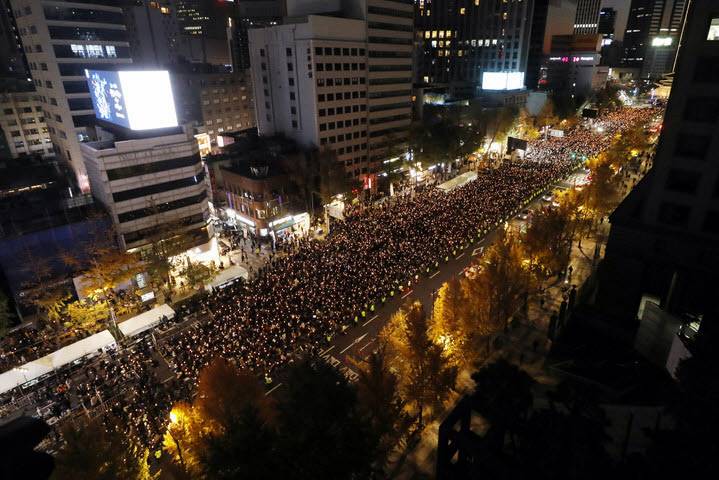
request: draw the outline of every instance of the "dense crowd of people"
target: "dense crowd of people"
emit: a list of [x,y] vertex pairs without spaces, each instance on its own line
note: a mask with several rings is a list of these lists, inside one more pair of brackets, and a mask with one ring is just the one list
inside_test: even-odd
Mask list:
[[[250,283],[239,282],[195,300],[189,309],[206,309],[208,318],[159,338],[157,346],[146,336],[132,350],[110,353],[57,384],[66,387],[54,391],[65,409],[76,404],[89,409],[102,405],[109,425],[120,419],[145,445],[158,447],[172,401],[190,397],[201,369],[217,356],[233,359],[240,368],[253,371],[270,381],[274,373],[296,357],[322,348],[334,334],[370,314],[386,300],[408,288],[423,275],[436,269],[444,259],[456,254],[473,239],[516,212],[525,200],[544,191],[554,182],[569,175],[579,164],[579,158],[594,155],[606,147],[617,132],[649,120],[657,111],[649,109],[629,109],[607,115],[601,121],[601,130],[595,125],[580,125],[564,136],[533,143],[522,161],[504,162],[499,168],[482,172],[477,179],[450,192],[425,187],[395,202],[385,202],[352,211],[344,220],[335,223],[325,240],[295,239],[285,247],[288,254],[272,258]],[[175,374],[162,384],[157,373],[162,369],[162,356]]]

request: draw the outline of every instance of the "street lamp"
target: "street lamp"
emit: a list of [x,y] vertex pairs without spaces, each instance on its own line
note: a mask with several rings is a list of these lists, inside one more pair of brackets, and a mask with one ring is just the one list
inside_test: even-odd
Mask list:
[[186,470],[186,466],[184,460],[179,440],[176,437],[173,433],[173,427],[179,425],[180,420],[180,416],[174,409],[170,411],[169,417],[170,419],[170,423],[168,426],[168,433],[174,442],[176,446],[180,462],[184,470]]

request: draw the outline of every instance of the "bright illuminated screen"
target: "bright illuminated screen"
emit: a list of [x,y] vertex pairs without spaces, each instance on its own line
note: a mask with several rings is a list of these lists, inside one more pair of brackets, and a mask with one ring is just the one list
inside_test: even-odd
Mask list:
[[719,18],[712,18],[707,36],[707,41],[719,41]]
[[482,78],[482,90],[512,90],[524,88],[524,72],[484,72]]
[[134,130],[145,130],[174,127],[178,125],[169,74],[167,71],[113,71],[85,70],[96,118]]
[[671,46],[673,42],[673,41],[672,37],[656,37],[652,39],[652,46],[655,47]]

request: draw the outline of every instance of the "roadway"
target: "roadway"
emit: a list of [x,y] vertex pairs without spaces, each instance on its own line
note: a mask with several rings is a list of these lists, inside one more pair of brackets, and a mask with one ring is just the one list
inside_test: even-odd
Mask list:
[[[426,313],[430,314],[436,292],[446,282],[454,277],[463,275],[464,269],[471,265],[474,258],[481,256],[481,249],[491,244],[497,235],[497,230],[503,225],[500,224],[467,248],[445,262],[441,262],[438,270],[428,275],[420,276],[419,280],[414,282],[410,290],[405,290],[388,299],[384,305],[378,307],[375,312],[367,312],[367,316],[359,319],[358,324],[347,329],[344,333],[335,335],[329,344],[320,355],[323,359],[340,370],[351,381],[357,380],[357,366],[375,350],[379,334],[391,317],[406,300],[418,300],[424,305]],[[549,187],[548,191],[563,190],[584,182],[587,173],[579,168],[562,181],[556,182]],[[518,210],[534,210],[543,205],[542,194]],[[282,388],[282,374],[266,393],[270,394]],[[512,227],[520,227],[527,221],[514,217],[508,221]]]

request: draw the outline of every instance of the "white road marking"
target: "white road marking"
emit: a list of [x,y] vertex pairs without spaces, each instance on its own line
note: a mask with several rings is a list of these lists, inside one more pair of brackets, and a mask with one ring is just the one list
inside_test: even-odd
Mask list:
[[359,353],[360,352],[375,341],[375,339],[372,339],[372,340],[359,349]]
[[403,299],[410,295],[413,291],[414,290],[409,290],[408,292],[401,297]]
[[266,392],[265,396],[267,396],[269,395],[283,384],[281,383],[277,384],[277,385],[267,392]]
[[362,324],[363,327],[367,325],[377,318],[378,318],[378,315],[375,315],[375,316],[369,319],[369,320]]
[[340,353],[341,354],[345,353],[345,352],[358,343],[362,341],[368,334],[369,333],[366,333],[356,339],[349,345],[343,349]]
[[459,256],[455,257],[455,259],[459,259],[465,255],[464,251],[463,254],[462,252]]
[[319,354],[322,356],[328,353],[336,347],[336,345],[333,345],[324,351]]
[[436,272],[432,274],[429,278],[433,278],[439,274],[439,270],[436,271]]

